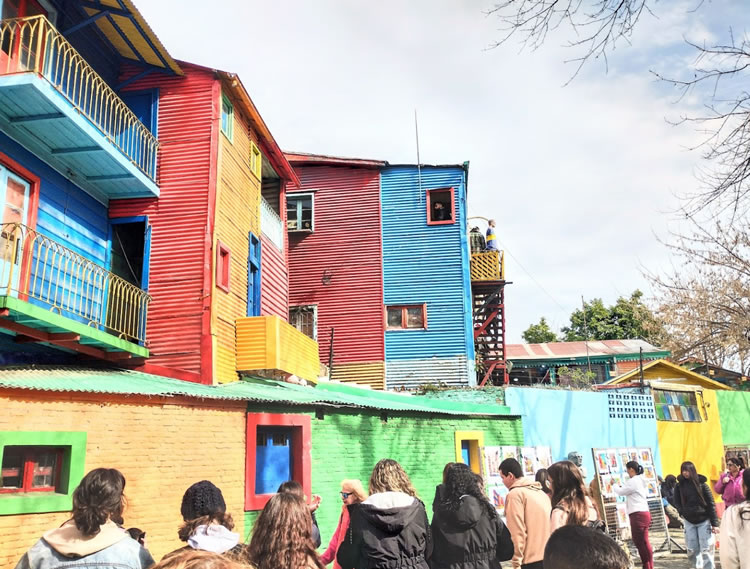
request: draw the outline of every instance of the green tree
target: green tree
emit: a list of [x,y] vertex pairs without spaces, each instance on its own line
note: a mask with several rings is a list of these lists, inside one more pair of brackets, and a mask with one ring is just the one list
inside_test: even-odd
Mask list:
[[563,366],[557,369],[557,382],[560,386],[584,389],[591,387],[594,383],[596,378],[596,373],[589,371],[585,371],[578,368],[570,368],[566,366]]
[[662,344],[666,335],[662,325],[649,308],[643,301],[643,293],[639,290],[635,290],[629,298],[619,297],[614,305],[606,307],[601,299],[594,299],[590,302],[584,303],[584,307],[573,312],[570,317],[570,326],[563,327],[561,331],[565,341],[629,339],[642,339],[658,345]]
[[527,330],[523,332],[522,336],[525,342],[530,343],[536,343],[557,342],[559,340],[556,334],[549,326],[545,318],[541,317],[539,323],[530,325]]

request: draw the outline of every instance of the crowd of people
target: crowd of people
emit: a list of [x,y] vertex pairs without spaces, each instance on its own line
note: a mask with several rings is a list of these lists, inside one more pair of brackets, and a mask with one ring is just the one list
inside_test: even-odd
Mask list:
[[[116,469],[98,468],[88,473],[74,491],[72,517],[61,526],[45,533],[20,560],[15,569],[51,569],[64,566],[68,569],[321,569],[333,563],[334,569],[495,569],[508,560],[514,569],[627,569],[631,564],[625,548],[609,536],[600,511],[586,486],[580,470],[572,461],[559,461],[532,479],[524,477],[519,462],[509,457],[499,465],[499,474],[508,490],[505,505],[505,524],[485,494],[483,479],[463,463],[447,463],[435,492],[432,521],[404,469],[394,459],[379,460],[371,474],[367,491],[359,480],[343,480],[340,494],[342,505],[339,522],[323,554],[317,552],[322,540],[314,513],[321,501],[317,496],[308,501],[300,484],[291,480],[282,484],[257,517],[248,543],[242,543],[220,489],[207,479],[188,487],[181,504],[182,524],[177,533],[184,546],[167,554],[156,564],[146,547],[146,533],[137,528],[123,529],[125,477]],[[684,462],[668,500],[683,521],[689,560],[696,569],[711,569],[714,565],[713,535],[720,525],[711,490],[692,462]],[[714,488],[725,497],[727,508],[721,524],[721,560],[723,569],[750,569],[750,473],[740,461],[732,460]],[[647,532],[651,521],[642,466],[634,461],[627,463],[628,480],[614,491],[625,498],[634,542],[644,569],[653,569],[653,552]]]

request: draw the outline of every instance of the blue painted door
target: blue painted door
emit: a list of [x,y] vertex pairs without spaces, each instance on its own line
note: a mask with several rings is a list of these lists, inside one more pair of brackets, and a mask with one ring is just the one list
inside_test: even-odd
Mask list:
[[253,233],[249,233],[248,271],[247,311],[247,316],[259,316],[261,313],[261,242]]
[[[121,93],[120,97],[145,127],[155,136],[157,124],[157,104],[158,96],[155,90]],[[117,138],[119,146],[132,158],[136,160],[141,168],[153,177],[155,176],[156,161],[145,144],[145,139],[138,134],[136,128],[126,128]]]
[[256,471],[255,490],[256,494],[266,494],[275,493],[280,484],[292,479],[291,429],[280,427],[268,427],[266,428],[258,428],[257,432],[256,455]]
[[470,442],[465,440],[461,442],[461,448],[462,462],[470,467],[471,462],[470,461]]

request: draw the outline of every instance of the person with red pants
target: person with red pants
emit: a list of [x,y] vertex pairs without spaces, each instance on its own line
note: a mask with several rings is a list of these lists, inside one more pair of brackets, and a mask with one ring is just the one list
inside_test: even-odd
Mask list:
[[641,559],[643,569],[654,569],[653,550],[649,540],[648,532],[651,521],[651,517],[647,500],[647,485],[643,475],[644,469],[637,461],[630,461],[625,465],[630,478],[622,485],[614,488],[615,493],[626,497],[626,508],[630,521],[632,538]]

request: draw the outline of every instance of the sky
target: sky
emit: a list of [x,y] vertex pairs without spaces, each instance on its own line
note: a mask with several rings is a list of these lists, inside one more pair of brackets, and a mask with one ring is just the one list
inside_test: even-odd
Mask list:
[[653,14],[644,14],[630,44],[621,41],[605,67],[601,60],[590,63],[571,83],[576,52],[564,46],[571,34],[559,29],[536,51],[523,50],[515,39],[491,50],[489,46],[501,37],[499,20],[485,14],[493,0],[424,0],[365,2],[354,0],[285,1],[214,0],[209,4],[195,0],[136,0],[136,5],[174,58],[237,73],[283,150],[387,160],[392,163],[416,163],[415,108],[418,114],[420,153],[422,163],[470,163],[468,190],[469,215],[496,218],[498,238],[506,252],[506,314],[509,343],[521,342],[521,333],[543,315],[556,330],[568,323],[570,313],[595,296],[609,303],[637,288],[653,295],[642,271],[662,272],[672,265],[665,247],[659,242],[674,225],[680,195],[697,190],[701,135],[690,126],[673,124],[683,115],[700,113],[701,94],[682,96],[650,71],[685,77],[697,55],[684,39],[699,43],[727,40],[729,27],[743,34],[746,9],[740,0],[673,0],[653,4]]

